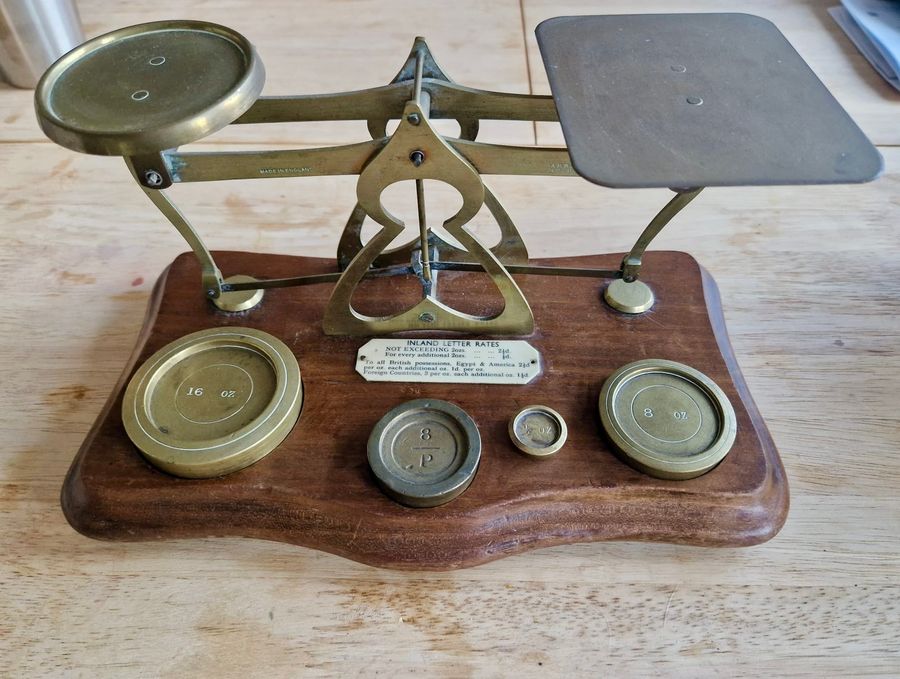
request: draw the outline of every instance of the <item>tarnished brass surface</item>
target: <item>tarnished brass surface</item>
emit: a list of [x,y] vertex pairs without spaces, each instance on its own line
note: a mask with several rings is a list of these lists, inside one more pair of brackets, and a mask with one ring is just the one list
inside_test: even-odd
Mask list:
[[222,275],[204,241],[179,209],[164,191],[147,188],[139,179],[139,173],[131,159],[126,156],[125,161],[135,179],[139,182],[144,193],[148,198],[167,219],[190,246],[201,267],[201,282],[203,294],[212,300],[220,296],[223,280]]
[[300,371],[294,354],[281,341],[261,331],[247,328],[216,328],[190,334],[160,349],[137,370],[126,390],[122,407],[122,419],[127,435],[151,464],[176,476],[204,478],[228,474],[254,463],[269,453],[287,436],[297,419],[302,403]]
[[[489,249],[502,264],[527,264],[529,258],[525,244],[509,215],[488,187],[484,184],[484,203],[496,221],[500,231],[499,241]],[[338,264],[343,270],[363,247],[361,236],[363,224],[367,215],[364,209],[358,203],[350,216],[341,237],[337,252]],[[428,230],[428,239],[430,246],[436,250],[439,258],[460,262],[476,262],[470,253],[447,242],[436,233]],[[409,262],[414,250],[421,248],[421,243],[418,239],[398,247],[384,250],[373,262],[373,266],[379,267]]]
[[[233,122],[240,124],[336,120],[371,120],[373,138],[386,136],[384,129],[397,110],[413,97],[413,74],[404,69],[391,84],[357,91],[311,95],[263,96],[243,115]],[[430,118],[435,119],[455,119],[465,124],[463,130],[469,129],[469,120],[490,119],[536,121],[558,121],[556,108],[551,96],[486,91],[463,86],[452,81],[444,75],[429,75],[427,57],[421,90],[431,96],[432,104]],[[425,41],[417,37],[412,52],[417,52]],[[474,139],[474,135],[462,133],[461,138]]]
[[761,17],[739,12],[560,16],[542,21],[535,32],[564,135],[578,173],[587,180],[613,188],[836,184],[870,181],[881,173],[884,162],[876,149],[773,23]]
[[[336,282],[322,322],[326,334],[365,335],[423,330],[526,335],[534,330],[533,314],[512,273],[557,273],[528,266],[528,251],[511,218],[482,180],[482,174],[581,176],[608,186],[667,186],[677,193],[644,228],[603,294],[607,304],[624,313],[642,313],[653,305],[653,293],[639,280],[643,253],[662,228],[707,185],[830,183],[871,179],[880,169],[880,157],[772,25],[748,15],[704,14],[554,18],[536,31],[555,97],[483,91],[454,83],[439,66],[423,38],[418,37],[396,76],[387,85],[358,91],[314,95],[258,98],[265,73],[251,44],[238,33],[218,25],[192,21],[157,22],[124,28],[88,42],[57,61],[46,73],[35,97],[39,121],[52,140],[80,151],[122,155],[151,200],[188,242],[202,267],[202,293],[223,310],[234,305],[220,296],[251,289],[246,280],[228,285],[199,235],[164,192],[173,183],[240,179],[359,175],[356,202],[339,241],[337,264],[342,273],[259,281],[259,288]],[[243,124],[319,120],[363,120],[372,139],[335,147],[259,151],[181,152],[176,148],[233,122]],[[363,316],[351,306],[352,295],[364,277],[413,274],[423,286],[420,302],[395,316]],[[458,312],[440,300],[438,278],[443,270],[487,272],[504,300],[503,310],[490,317]],[[560,121],[556,106],[565,113],[561,121],[569,148],[500,145],[476,141],[481,119]],[[768,61],[760,44],[782,56],[772,73],[820,102],[822,119],[787,115],[812,108],[785,89],[775,97],[782,113],[738,105],[749,96],[756,102]],[[405,226],[385,210],[380,197],[387,187],[402,180],[417,188],[419,236],[404,244],[395,243]],[[444,181],[460,192],[464,205],[442,225],[453,238],[440,238],[426,217],[425,179]],[[500,240],[490,248],[480,242],[466,227],[484,205],[500,226]],[[431,124],[435,119],[454,119],[460,124],[459,138],[440,136]],[[734,45],[746,53],[740,58],[755,68],[750,78],[734,79]],[[383,228],[364,245],[360,236],[367,217]],[[663,37],[635,43],[634,36],[646,33]],[[686,90],[703,85],[708,101]],[[680,54],[685,64],[660,65]],[[634,122],[652,118],[661,124],[649,127]],[[395,132],[386,132],[391,120],[400,120]],[[555,275],[581,275],[572,268]],[[822,152],[829,147],[849,152]]]
[[[185,152],[173,151],[165,153],[175,182],[187,182],[343,175],[359,174],[369,161],[388,142],[386,137],[363,142],[332,147],[259,151]],[[480,174],[546,176],[577,176],[572,169],[566,149],[491,144],[444,137],[447,144],[465,158]]]
[[733,445],[737,430],[736,416],[727,396],[709,377],[687,365],[662,359],[646,359],[623,366],[607,379],[602,388],[599,400],[599,410],[603,427],[617,451],[627,463],[652,476],[670,479],[688,479],[707,473],[724,458]]
[[564,418],[556,411],[546,406],[540,405],[532,405],[524,408],[514,415],[509,422],[508,429],[511,440],[518,449],[530,456],[537,457],[548,457],[558,452],[565,444],[568,432]]
[[[438,117],[438,112],[431,112],[432,90],[442,91],[444,86],[453,82],[441,69],[423,37],[417,35],[405,62],[388,86],[404,83],[410,88],[409,94],[402,103],[404,106],[407,101],[415,101],[426,106],[429,117]],[[475,140],[479,130],[479,119],[472,116],[471,108],[464,105],[456,109],[457,113],[451,116],[460,124],[460,138]],[[368,131],[374,139],[387,136],[386,128],[389,121],[394,117],[392,111],[385,111],[380,114],[366,116]],[[426,78],[436,83],[435,87],[426,87]]]
[[622,278],[629,283],[638,280],[643,255],[650,243],[669,222],[701,192],[702,188],[694,188],[692,189],[672,189],[677,193],[655,216],[639,236],[629,253],[624,257],[622,265]]
[[609,306],[620,312],[630,314],[637,314],[642,313],[652,308],[655,299],[652,291],[648,285],[638,280],[627,282],[621,278],[611,281],[604,291],[604,299]]
[[432,399],[418,399],[401,404],[390,411],[376,424],[369,438],[367,448],[369,464],[379,484],[387,495],[401,504],[413,507],[434,507],[448,502],[461,494],[471,483],[475,476],[481,456],[481,439],[476,424],[467,413],[453,403]]
[[359,174],[373,156],[387,143],[387,138],[333,147],[261,151],[193,152],[172,152],[166,154],[174,181],[182,183],[191,182],[231,180],[236,179],[303,177]]
[[[508,146],[475,142],[481,118],[557,121],[556,108],[551,97],[481,91],[456,84],[439,67],[423,38],[417,38],[403,66],[388,85],[356,92],[257,99],[264,76],[260,60],[246,39],[224,27],[196,22],[159,22],[126,28],[81,46],[50,69],[37,98],[39,118],[54,140],[82,151],[125,154],[128,167],[149,198],[187,241],[201,265],[203,294],[220,309],[237,312],[256,305],[261,289],[337,281],[322,323],[327,334],[368,335],[414,330],[447,330],[459,332],[528,335],[534,330],[533,314],[511,273],[557,273],[528,266],[527,248],[508,214],[480,177],[484,174],[575,176],[567,149]],[[175,183],[234,179],[336,175],[358,173],[357,202],[345,227],[338,249],[339,278],[330,274],[257,283],[251,276],[231,276],[227,283],[199,234],[163,190]],[[264,151],[180,152],[176,147],[230,123],[332,120],[365,119],[373,140],[336,147]],[[410,309],[390,317],[365,316],[354,309],[350,301],[361,279],[374,275],[415,275],[422,281],[422,299]],[[439,301],[438,272],[448,269],[487,272],[505,301],[503,309],[494,316],[476,316],[458,311]],[[388,185],[405,180],[416,186],[419,215],[419,238],[399,246],[393,243],[405,226],[384,209],[379,196]],[[426,215],[425,179],[442,180],[460,191],[464,206],[442,225],[458,244],[451,244],[432,230]],[[636,245],[637,254],[611,275],[638,278],[642,249],[675,212],[669,204],[651,224]],[[465,227],[484,204],[500,228],[500,240],[489,249]],[[190,69],[215,60],[215,76],[191,94],[178,89],[190,80]],[[126,108],[112,106],[122,82],[153,77]],[[430,121],[441,118],[455,118],[460,126],[459,139],[438,135]],[[51,103],[82,121],[71,135],[56,124]],[[360,236],[366,217],[378,222],[383,229],[364,245]],[[395,133],[386,134],[391,119],[400,121]],[[90,84],[78,85],[85,73],[92,76]],[[581,275],[572,269],[564,275]]]
[[[251,282],[222,282],[223,293],[238,291],[260,290],[332,283],[339,281],[343,273],[333,272],[334,273],[316,274],[288,278],[266,279],[255,279]],[[621,275],[620,270],[590,268],[531,265],[505,265],[510,274],[521,275],[562,276],[596,278],[616,278]],[[371,269],[365,273],[365,279],[401,275],[416,275],[416,268],[412,265],[395,265]],[[481,272],[482,268],[478,264],[458,262],[431,261],[432,272],[448,271]]]
[[[532,312],[519,287],[493,253],[465,229],[465,225],[476,215],[484,203],[485,190],[478,172],[436,132],[429,122],[427,112],[429,101],[425,98],[407,101],[396,130],[386,145],[361,172],[357,185],[357,198],[360,208],[383,227],[355,256],[336,285],[325,311],[323,328],[327,335],[369,335],[410,330],[443,330],[503,334],[531,334],[534,324]],[[437,179],[452,185],[462,196],[463,204],[457,213],[444,222],[443,226],[483,268],[497,287],[504,300],[504,309],[495,316],[482,317],[460,312],[444,304],[430,293],[431,286],[426,284],[424,297],[410,309],[390,317],[365,316],[353,308],[351,301],[355,289],[377,258],[403,231],[404,224],[385,209],[380,198],[385,188],[399,181]],[[420,53],[417,75],[421,75],[421,65],[424,54]]]
[[39,123],[46,134],[57,143],[77,151],[105,155],[133,155],[172,148],[197,140],[229,124],[250,108],[263,88],[265,71],[252,45],[240,34],[221,25],[198,21],[160,21],[128,27],[96,37],[64,55],[46,71],[36,89],[35,102]]

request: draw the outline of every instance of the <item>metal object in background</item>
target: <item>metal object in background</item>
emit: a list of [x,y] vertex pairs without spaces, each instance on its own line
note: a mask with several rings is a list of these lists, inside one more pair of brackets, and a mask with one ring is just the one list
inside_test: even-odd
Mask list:
[[34,88],[42,74],[57,58],[85,41],[79,15],[74,0],[0,0],[0,74],[4,80],[17,87],[29,89]]

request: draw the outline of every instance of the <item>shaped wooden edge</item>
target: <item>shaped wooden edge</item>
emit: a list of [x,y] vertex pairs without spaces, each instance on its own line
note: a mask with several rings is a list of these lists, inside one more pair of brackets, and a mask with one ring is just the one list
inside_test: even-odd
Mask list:
[[[160,524],[130,523],[123,504],[94,492],[92,480],[83,476],[80,465],[131,376],[154,327],[170,270],[192,254],[184,253],[163,271],[153,290],[144,324],[126,367],[70,467],[61,490],[61,507],[70,525],[82,535],[101,540],[132,541],[230,537],[258,538],[313,548],[376,567],[411,570],[448,570],[470,567],[534,549],[574,543],[605,541],[650,541],[709,547],[753,546],[771,540],[784,525],[790,504],[785,471],[774,443],[743,378],[727,334],[718,288],[710,274],[687,254],[700,273],[708,316],[718,347],[753,426],[766,466],[765,480],[750,494],[722,497],[713,503],[707,495],[685,493],[673,485],[670,498],[649,503],[646,496],[621,487],[616,489],[575,488],[568,492],[539,493],[491,507],[495,515],[488,519],[483,511],[458,523],[454,532],[438,536],[416,528],[414,517],[395,520],[380,518],[376,530],[363,529],[364,516],[354,521],[329,516],[314,502],[295,496],[289,502],[267,497],[265,503],[229,500],[203,502],[203,510],[235,519],[229,524],[190,522],[197,503],[187,507],[170,504],[160,509],[171,510],[170,520]],[[127,489],[122,489],[120,499],[127,500]]]

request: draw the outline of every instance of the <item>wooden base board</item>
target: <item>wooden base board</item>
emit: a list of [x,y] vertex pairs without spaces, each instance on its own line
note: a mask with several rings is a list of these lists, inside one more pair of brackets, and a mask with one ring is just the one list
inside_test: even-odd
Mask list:
[[[259,307],[235,315],[219,311],[201,296],[199,270],[191,254],[180,255],[158,280],[137,347],[120,380],[70,468],[62,492],[62,508],[73,527],[89,537],[117,540],[146,540],[236,535],[280,541],[320,549],[375,566],[414,569],[449,569],[474,565],[530,549],[567,543],[603,540],[647,540],[710,546],[749,546],[772,538],[784,523],[788,508],[788,489],[779,455],[746,386],[728,341],[715,282],[690,255],[674,252],[648,253],[643,277],[658,297],[652,311],[632,317],[613,311],[601,301],[606,280],[539,276],[516,276],[534,312],[537,330],[528,340],[542,353],[544,373],[525,386],[397,383],[366,383],[354,370],[357,349],[369,339],[324,336],[320,323],[332,284],[270,290]],[[305,389],[300,419],[285,441],[262,461],[242,471],[218,479],[196,480],[173,478],[147,464],[125,434],[120,416],[123,391],[136,367],[163,345],[194,331],[217,326],[252,326],[282,339],[297,355]],[[685,481],[657,480],[636,471],[615,457],[602,430],[597,405],[602,382],[618,367],[643,358],[662,358],[690,364],[715,380],[731,400],[739,422],[736,442],[723,463],[702,477]],[[483,440],[483,456],[475,481],[461,497],[436,509],[409,509],[381,493],[367,465],[366,442],[373,425],[393,406],[423,396],[456,402],[475,419]],[[513,446],[507,432],[508,419],[520,408],[533,403],[547,404],[565,416],[570,438],[560,453],[544,461],[526,457]],[[214,256],[226,275],[242,273],[269,278],[334,271],[334,260],[221,251]],[[485,313],[501,302],[485,275],[441,272],[441,299],[470,313]],[[354,301],[366,313],[388,313],[412,305],[421,289],[415,279],[394,278],[369,280]],[[622,254],[543,260],[534,263],[561,266],[616,268]]]

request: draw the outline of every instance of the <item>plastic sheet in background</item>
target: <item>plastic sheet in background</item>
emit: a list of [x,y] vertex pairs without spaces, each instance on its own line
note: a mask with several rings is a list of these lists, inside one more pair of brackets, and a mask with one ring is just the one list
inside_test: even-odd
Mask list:
[[900,3],[896,0],[842,0],[842,5],[828,9],[831,15],[857,48],[883,78],[900,92]]

